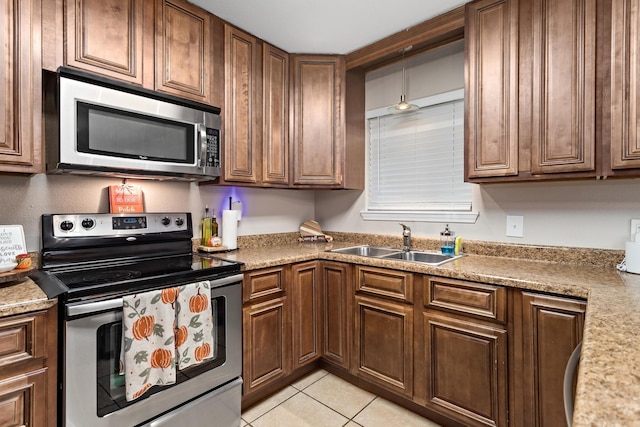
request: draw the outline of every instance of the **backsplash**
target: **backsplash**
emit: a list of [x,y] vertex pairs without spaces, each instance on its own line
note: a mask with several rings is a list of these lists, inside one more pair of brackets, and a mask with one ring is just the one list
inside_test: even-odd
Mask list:
[[[468,254],[529,260],[592,265],[606,267],[614,267],[621,262],[625,255],[624,250],[616,250],[528,245],[494,242],[474,241],[463,241],[463,252]],[[363,244],[398,248],[402,247],[402,237],[398,236],[358,233],[330,232],[325,233],[333,237],[335,243],[359,245]],[[264,247],[280,245],[295,244],[300,234],[296,232],[282,233],[238,236],[238,249],[247,248]],[[412,237],[412,248],[423,250],[439,250],[439,239],[434,238]],[[199,239],[194,239],[194,246],[199,245]]]

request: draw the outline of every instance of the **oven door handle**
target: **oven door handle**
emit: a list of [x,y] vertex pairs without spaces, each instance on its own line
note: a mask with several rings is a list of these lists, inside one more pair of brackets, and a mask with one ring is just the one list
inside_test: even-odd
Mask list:
[[[76,305],[68,305],[66,308],[67,316],[70,317],[84,316],[101,312],[110,311],[116,309],[121,309],[123,305],[123,298],[116,298],[114,299],[87,303],[83,303]],[[237,274],[235,275],[210,281],[211,290],[224,286],[239,282],[242,282],[243,276],[242,274]]]

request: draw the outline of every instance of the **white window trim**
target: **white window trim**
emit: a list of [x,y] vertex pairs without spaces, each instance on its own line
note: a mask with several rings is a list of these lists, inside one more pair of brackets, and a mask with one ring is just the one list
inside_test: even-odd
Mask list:
[[[475,223],[479,215],[478,211],[442,210],[412,210],[408,211],[396,210],[372,210],[368,209],[368,195],[367,197],[367,209],[360,211],[360,214],[363,220],[378,221],[405,221],[461,223]],[[421,108],[433,105],[459,100],[464,98],[464,89],[459,89],[411,101],[411,103]],[[368,119],[388,115],[387,107],[367,111],[364,118]],[[367,144],[369,144],[368,132],[367,134]]]

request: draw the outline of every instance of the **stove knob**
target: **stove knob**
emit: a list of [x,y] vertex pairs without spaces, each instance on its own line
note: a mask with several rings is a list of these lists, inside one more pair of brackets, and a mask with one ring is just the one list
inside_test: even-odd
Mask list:
[[170,218],[168,217],[164,217],[161,219],[161,223],[165,226],[168,226],[171,222]]
[[95,222],[93,219],[89,218],[84,218],[86,219],[83,219],[81,224],[83,228],[88,230],[93,228],[95,226]]
[[175,223],[178,227],[182,226],[184,223],[184,219],[179,217],[177,219],[176,217]]
[[64,231],[69,231],[73,229],[74,225],[72,221],[65,220],[60,223],[60,229]]

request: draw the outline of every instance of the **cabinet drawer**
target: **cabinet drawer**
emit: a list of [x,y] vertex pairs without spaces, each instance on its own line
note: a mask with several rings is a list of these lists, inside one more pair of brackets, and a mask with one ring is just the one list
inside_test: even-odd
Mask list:
[[424,303],[425,307],[440,308],[484,318],[492,319],[501,322],[506,321],[506,288],[492,285],[470,282],[437,278],[428,278],[425,282]]
[[246,273],[244,277],[243,296],[243,301],[245,302],[268,296],[273,296],[276,294],[285,292],[285,271],[283,267],[275,267]]
[[410,273],[371,267],[366,267],[358,266],[356,269],[356,291],[387,297],[408,302],[413,302],[413,275]]
[[31,315],[27,316],[11,317],[0,320],[0,366],[4,366],[13,363],[24,360],[37,358],[44,356],[44,341],[45,337],[44,324],[44,319],[42,315]]

